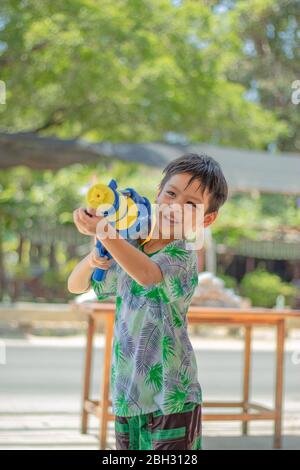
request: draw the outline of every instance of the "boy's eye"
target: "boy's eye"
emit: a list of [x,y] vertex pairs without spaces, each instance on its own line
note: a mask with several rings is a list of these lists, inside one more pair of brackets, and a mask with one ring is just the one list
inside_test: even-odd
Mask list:
[[189,204],[192,204],[193,207],[196,207],[196,204],[194,202],[190,201],[186,202]]
[[172,196],[176,194],[175,193],[171,191],[167,191],[168,194]]

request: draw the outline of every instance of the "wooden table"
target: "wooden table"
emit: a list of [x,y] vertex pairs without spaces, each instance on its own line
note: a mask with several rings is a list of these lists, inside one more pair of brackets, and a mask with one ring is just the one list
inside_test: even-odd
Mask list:
[[[300,311],[292,310],[279,310],[258,308],[238,309],[199,307],[191,304],[188,314],[188,324],[217,324],[243,326],[245,330],[245,338],[243,384],[243,396],[240,402],[204,402],[203,408],[241,408],[241,413],[203,414],[203,420],[210,421],[242,421],[242,433],[247,436],[248,428],[248,422],[252,420],[274,420],[274,448],[281,448],[281,442],[283,387],[284,357],[285,327],[285,320],[289,318],[300,318]],[[114,416],[109,410],[111,403],[109,396],[109,390],[112,344],[115,308],[115,303],[89,302],[74,307],[87,316],[88,326],[84,378],[81,432],[87,433],[88,415],[93,414],[99,417],[99,441],[100,449],[106,449],[107,425],[109,420],[114,420]],[[252,328],[259,325],[275,326],[277,330],[276,353],[276,369],[275,402],[273,409],[249,401],[251,360],[251,338]],[[91,400],[90,390],[93,340],[96,324],[99,320],[104,321],[106,337],[104,358],[103,377],[99,400]]]

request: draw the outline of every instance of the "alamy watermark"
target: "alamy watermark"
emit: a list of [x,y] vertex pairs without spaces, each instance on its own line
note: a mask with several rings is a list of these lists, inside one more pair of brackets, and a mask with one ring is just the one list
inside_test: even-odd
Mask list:
[[291,88],[294,90],[291,95],[291,100],[293,104],[298,105],[300,102],[300,80],[296,80],[292,83]]
[[2,340],[0,340],[0,365],[6,365],[6,345],[4,341]]
[[[198,204],[193,205],[187,204],[181,205],[179,204],[151,204],[151,217],[154,221],[151,234],[151,239],[185,239],[187,242],[187,249],[192,250],[198,250],[202,248],[204,243],[204,204]],[[97,209],[96,215],[102,217],[97,226],[96,233],[99,240],[118,238],[118,226],[127,227],[129,238],[147,238],[149,226],[147,222],[148,218],[147,208],[142,204],[138,204],[133,206],[128,205],[125,215],[119,220],[119,211],[114,208],[111,204],[102,204],[101,209]],[[110,212],[108,217],[102,215],[105,212]],[[131,222],[137,220],[137,224]],[[136,215],[138,209],[138,219]]]
[[0,104],[6,104],[6,86],[4,81],[2,80],[0,80]]
[[291,358],[291,360],[294,366],[295,365],[300,365],[300,351],[296,350],[297,351],[293,351]]

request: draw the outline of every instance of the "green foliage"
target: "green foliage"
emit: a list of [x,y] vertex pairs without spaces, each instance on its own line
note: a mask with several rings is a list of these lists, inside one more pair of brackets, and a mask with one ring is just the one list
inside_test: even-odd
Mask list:
[[[0,106],[0,127],[3,132],[31,131],[39,135],[55,135],[62,138],[84,138],[91,141],[130,142],[144,142],[165,141],[167,131],[185,136],[190,141],[232,146],[265,149],[271,144],[276,148],[299,151],[299,107],[290,105],[291,83],[297,78],[300,46],[298,1],[266,0],[242,0],[230,3],[230,8],[219,8],[216,2],[172,2],[168,0],[75,0],[63,2],[44,0],[42,9],[40,0],[23,1],[1,0],[0,79],[6,83],[6,104]],[[72,211],[84,203],[84,188],[96,178],[106,183],[114,176],[121,187],[132,187],[153,201],[161,175],[161,170],[126,162],[109,161],[86,165],[79,164],[56,172],[46,171],[40,172],[21,167],[0,172],[0,241],[3,245],[5,267],[8,277],[26,279],[30,274],[30,262],[27,245],[22,264],[17,263],[18,238],[20,233],[43,232],[39,227],[55,228],[72,225]],[[258,239],[262,231],[273,231],[280,226],[300,227],[300,212],[294,196],[234,194],[221,211],[212,231],[216,242],[234,246],[243,238]],[[71,263],[78,258],[57,246],[58,266],[46,275],[44,281],[48,287],[66,280]],[[50,269],[43,257],[40,264]],[[86,237],[82,236],[82,245],[86,244]]]
[[287,130],[274,142],[275,146],[281,150],[295,151],[299,152],[300,148],[299,130],[300,120],[299,106],[291,104],[292,83],[299,79],[300,37],[299,0],[239,0],[230,14],[235,17],[235,24],[237,33],[243,45],[240,56],[236,56],[236,60],[228,76],[242,84],[249,90],[249,99],[260,104],[277,115],[280,120],[286,122],[288,126]]
[[276,304],[276,299],[279,295],[283,295],[286,300],[286,305],[291,303],[296,294],[296,287],[282,281],[279,276],[259,269],[250,273],[246,274],[242,280],[241,285],[241,294],[251,299],[253,306],[257,306],[271,308]]
[[[90,238],[83,235],[78,236],[78,252],[69,257],[68,251],[69,239],[61,239],[59,233],[60,227],[73,227],[72,213],[75,208],[86,205],[85,196],[88,185],[96,180],[107,183],[113,178],[117,179],[119,188],[132,187],[153,201],[156,187],[159,181],[161,171],[154,169],[150,169],[142,165],[117,161],[105,163],[98,163],[87,165],[78,164],[55,172],[49,171],[33,171],[24,167],[17,167],[0,172],[0,214],[4,260],[5,274],[6,278],[22,280],[30,279],[32,275],[31,262],[29,254],[29,241],[34,237],[44,244],[49,230],[54,236],[55,251],[57,266],[51,270],[49,264],[49,250],[42,254],[37,261],[45,270],[41,280],[43,285],[49,289],[54,289],[56,284],[60,288],[60,298],[69,296],[66,287],[67,277],[75,265],[86,251],[84,247],[89,244]],[[23,258],[20,264],[18,257],[19,234],[24,236]]]
[[233,277],[229,275],[223,274],[221,274],[217,273],[217,277],[223,280],[224,282],[225,288],[234,289],[238,288],[237,287],[237,280]]
[[78,262],[78,259],[70,259],[58,269],[49,269],[43,276],[42,280],[44,286],[50,289],[54,289],[58,286],[63,287],[61,288],[66,289],[68,276],[75,267]]
[[24,2],[1,0],[2,27],[0,55],[1,77],[7,84],[7,104],[0,107],[0,127],[7,131],[30,131],[45,135],[54,134],[61,137],[83,137],[92,141],[124,141],[139,142],[163,140],[166,132],[171,131],[185,135],[191,142],[202,141],[243,147],[262,148],[286,134],[286,123],[261,105],[245,99],[246,86],[231,78],[231,74],[237,73],[244,43],[239,36],[240,15],[228,11],[220,15],[209,3],[189,0],[176,4],[168,0],[114,0],[71,0],[62,3],[57,0],[44,0],[42,9],[39,0]]
[[278,194],[235,193],[231,197],[221,209],[216,221],[212,226],[212,231],[216,242],[225,244],[229,246],[236,246],[242,238],[258,240],[268,232],[274,232],[281,227],[293,227],[298,228],[300,224],[300,209],[297,203],[297,197]]

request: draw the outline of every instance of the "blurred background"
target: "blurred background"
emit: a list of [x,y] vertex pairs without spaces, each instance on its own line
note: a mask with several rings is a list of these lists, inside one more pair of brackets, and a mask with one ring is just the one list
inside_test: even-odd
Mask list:
[[[163,167],[172,159],[187,151],[206,152],[220,161],[229,183],[230,195],[216,222],[206,233],[205,247],[199,252],[199,283],[194,300],[197,305],[231,307],[300,308],[300,91],[299,58],[300,52],[300,12],[298,0],[198,0],[69,0],[62,3],[55,0],[1,0],[0,13],[0,326],[2,358],[0,447],[10,448],[61,447],[97,448],[95,435],[77,436],[83,366],[85,319],[72,310],[72,302],[82,302],[67,291],[67,278],[73,268],[91,247],[91,240],[77,232],[72,222],[72,210],[84,204],[88,186],[97,181],[107,183],[115,177],[120,188],[131,187],[153,201]],[[239,328],[216,328],[193,326],[191,330],[199,361],[199,378],[208,396],[216,396],[216,383],[223,383],[222,395],[233,397],[239,393],[239,374],[242,333]],[[300,374],[295,352],[300,351],[300,323],[295,320],[288,323],[286,369],[286,417],[284,433],[290,437],[286,447],[300,448]],[[272,389],[273,332],[266,328],[256,332],[255,361],[258,373],[255,384],[259,397],[268,402]],[[270,445],[255,440],[241,443],[232,436],[238,436],[237,425],[208,423],[206,431],[208,448]],[[100,349],[93,368],[99,371],[103,344],[103,332],[100,327],[96,347]],[[255,424],[253,435],[271,435],[270,427]],[[230,377],[224,373],[224,364],[233,372]],[[96,394],[100,385],[97,380],[93,386]],[[91,429],[97,434],[97,421]],[[228,440],[213,440],[221,435]]]

